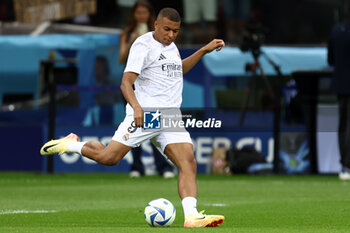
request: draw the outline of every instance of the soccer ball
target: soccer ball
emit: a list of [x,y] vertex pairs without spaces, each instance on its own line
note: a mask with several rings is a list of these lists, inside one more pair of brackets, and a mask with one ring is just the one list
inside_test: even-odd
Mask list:
[[176,216],[176,212],[175,208],[171,202],[166,199],[162,198],[158,198],[149,202],[146,207],[144,212],[144,216],[147,223],[152,226],[170,226],[174,221]]

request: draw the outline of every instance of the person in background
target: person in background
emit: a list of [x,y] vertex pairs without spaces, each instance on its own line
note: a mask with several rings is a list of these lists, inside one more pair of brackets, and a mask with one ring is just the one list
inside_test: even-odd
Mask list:
[[350,180],[350,109],[350,17],[343,23],[337,24],[332,28],[330,38],[328,45],[328,63],[334,67],[334,70],[332,82],[332,87],[338,98],[339,110],[339,117],[338,140],[341,159],[340,160],[342,167],[339,177],[342,180]]
[[123,31],[120,38],[120,55],[119,60],[120,64],[126,64],[127,59],[130,48],[133,43],[136,39],[138,37],[150,31],[154,30],[155,14],[151,4],[146,0],[139,0],[134,4],[128,23],[126,27]]
[[[155,14],[151,4],[146,0],[139,0],[134,4],[129,20],[128,24],[122,33],[120,40],[120,53],[119,60],[120,64],[126,64],[130,48],[132,44],[136,39],[138,37],[146,33],[146,32],[153,31],[154,29]],[[173,178],[175,175],[173,170],[173,166],[169,163],[167,161],[153,144],[151,143],[154,158],[157,172],[165,178]],[[133,162],[131,168],[130,177],[136,178],[141,176],[145,174],[145,169],[143,164],[141,160],[141,156],[142,152],[141,146],[132,149]]]
[[[98,86],[111,86],[116,85],[112,80],[110,77],[110,70],[108,61],[106,57],[104,56],[97,56],[95,62],[95,85]],[[107,91],[103,90],[101,91],[97,91],[95,95],[95,100],[97,105],[104,105],[111,106],[119,99],[121,98],[117,98],[117,94],[116,94],[111,91],[105,92]]]
[[251,12],[251,5],[250,0],[221,0],[221,2],[226,22],[226,40],[230,42],[232,44],[240,44],[243,36],[246,24],[248,22]]
[[[216,28],[217,18],[217,11],[218,7],[217,0],[183,0],[184,16],[184,21],[188,26],[193,35],[193,39],[190,43],[201,44],[205,43],[211,38],[216,37],[217,32]],[[203,28],[202,26],[206,26]]]
[[116,1],[117,9],[114,13],[115,14],[117,19],[116,24],[115,26],[118,28],[123,28],[128,24],[128,20],[131,14],[133,7],[137,1],[138,0],[113,0],[115,3]]

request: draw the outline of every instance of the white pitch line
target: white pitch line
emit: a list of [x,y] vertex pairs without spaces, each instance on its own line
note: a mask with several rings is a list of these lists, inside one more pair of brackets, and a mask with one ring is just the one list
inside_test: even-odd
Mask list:
[[40,213],[54,213],[59,211],[53,210],[0,210],[0,215],[13,214],[23,214]]
[[204,204],[207,206],[218,206],[216,207],[220,206],[219,207],[229,206],[227,204],[221,203],[215,203],[211,204]]

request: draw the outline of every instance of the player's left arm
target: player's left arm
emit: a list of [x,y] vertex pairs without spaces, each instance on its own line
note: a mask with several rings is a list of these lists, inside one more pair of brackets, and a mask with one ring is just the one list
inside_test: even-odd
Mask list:
[[214,39],[206,45],[201,48],[194,53],[190,56],[182,60],[182,64],[183,74],[185,74],[191,70],[199,61],[204,55],[213,51],[213,50],[220,51],[225,45],[224,41],[220,39]]

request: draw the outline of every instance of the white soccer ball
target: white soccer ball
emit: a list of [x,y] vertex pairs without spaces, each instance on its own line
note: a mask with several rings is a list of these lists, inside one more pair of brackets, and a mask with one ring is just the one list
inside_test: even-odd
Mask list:
[[176,212],[175,208],[172,203],[168,200],[163,198],[158,198],[153,200],[148,203],[145,209],[144,214],[145,219],[149,225],[154,226],[170,226],[174,221],[176,216]]

